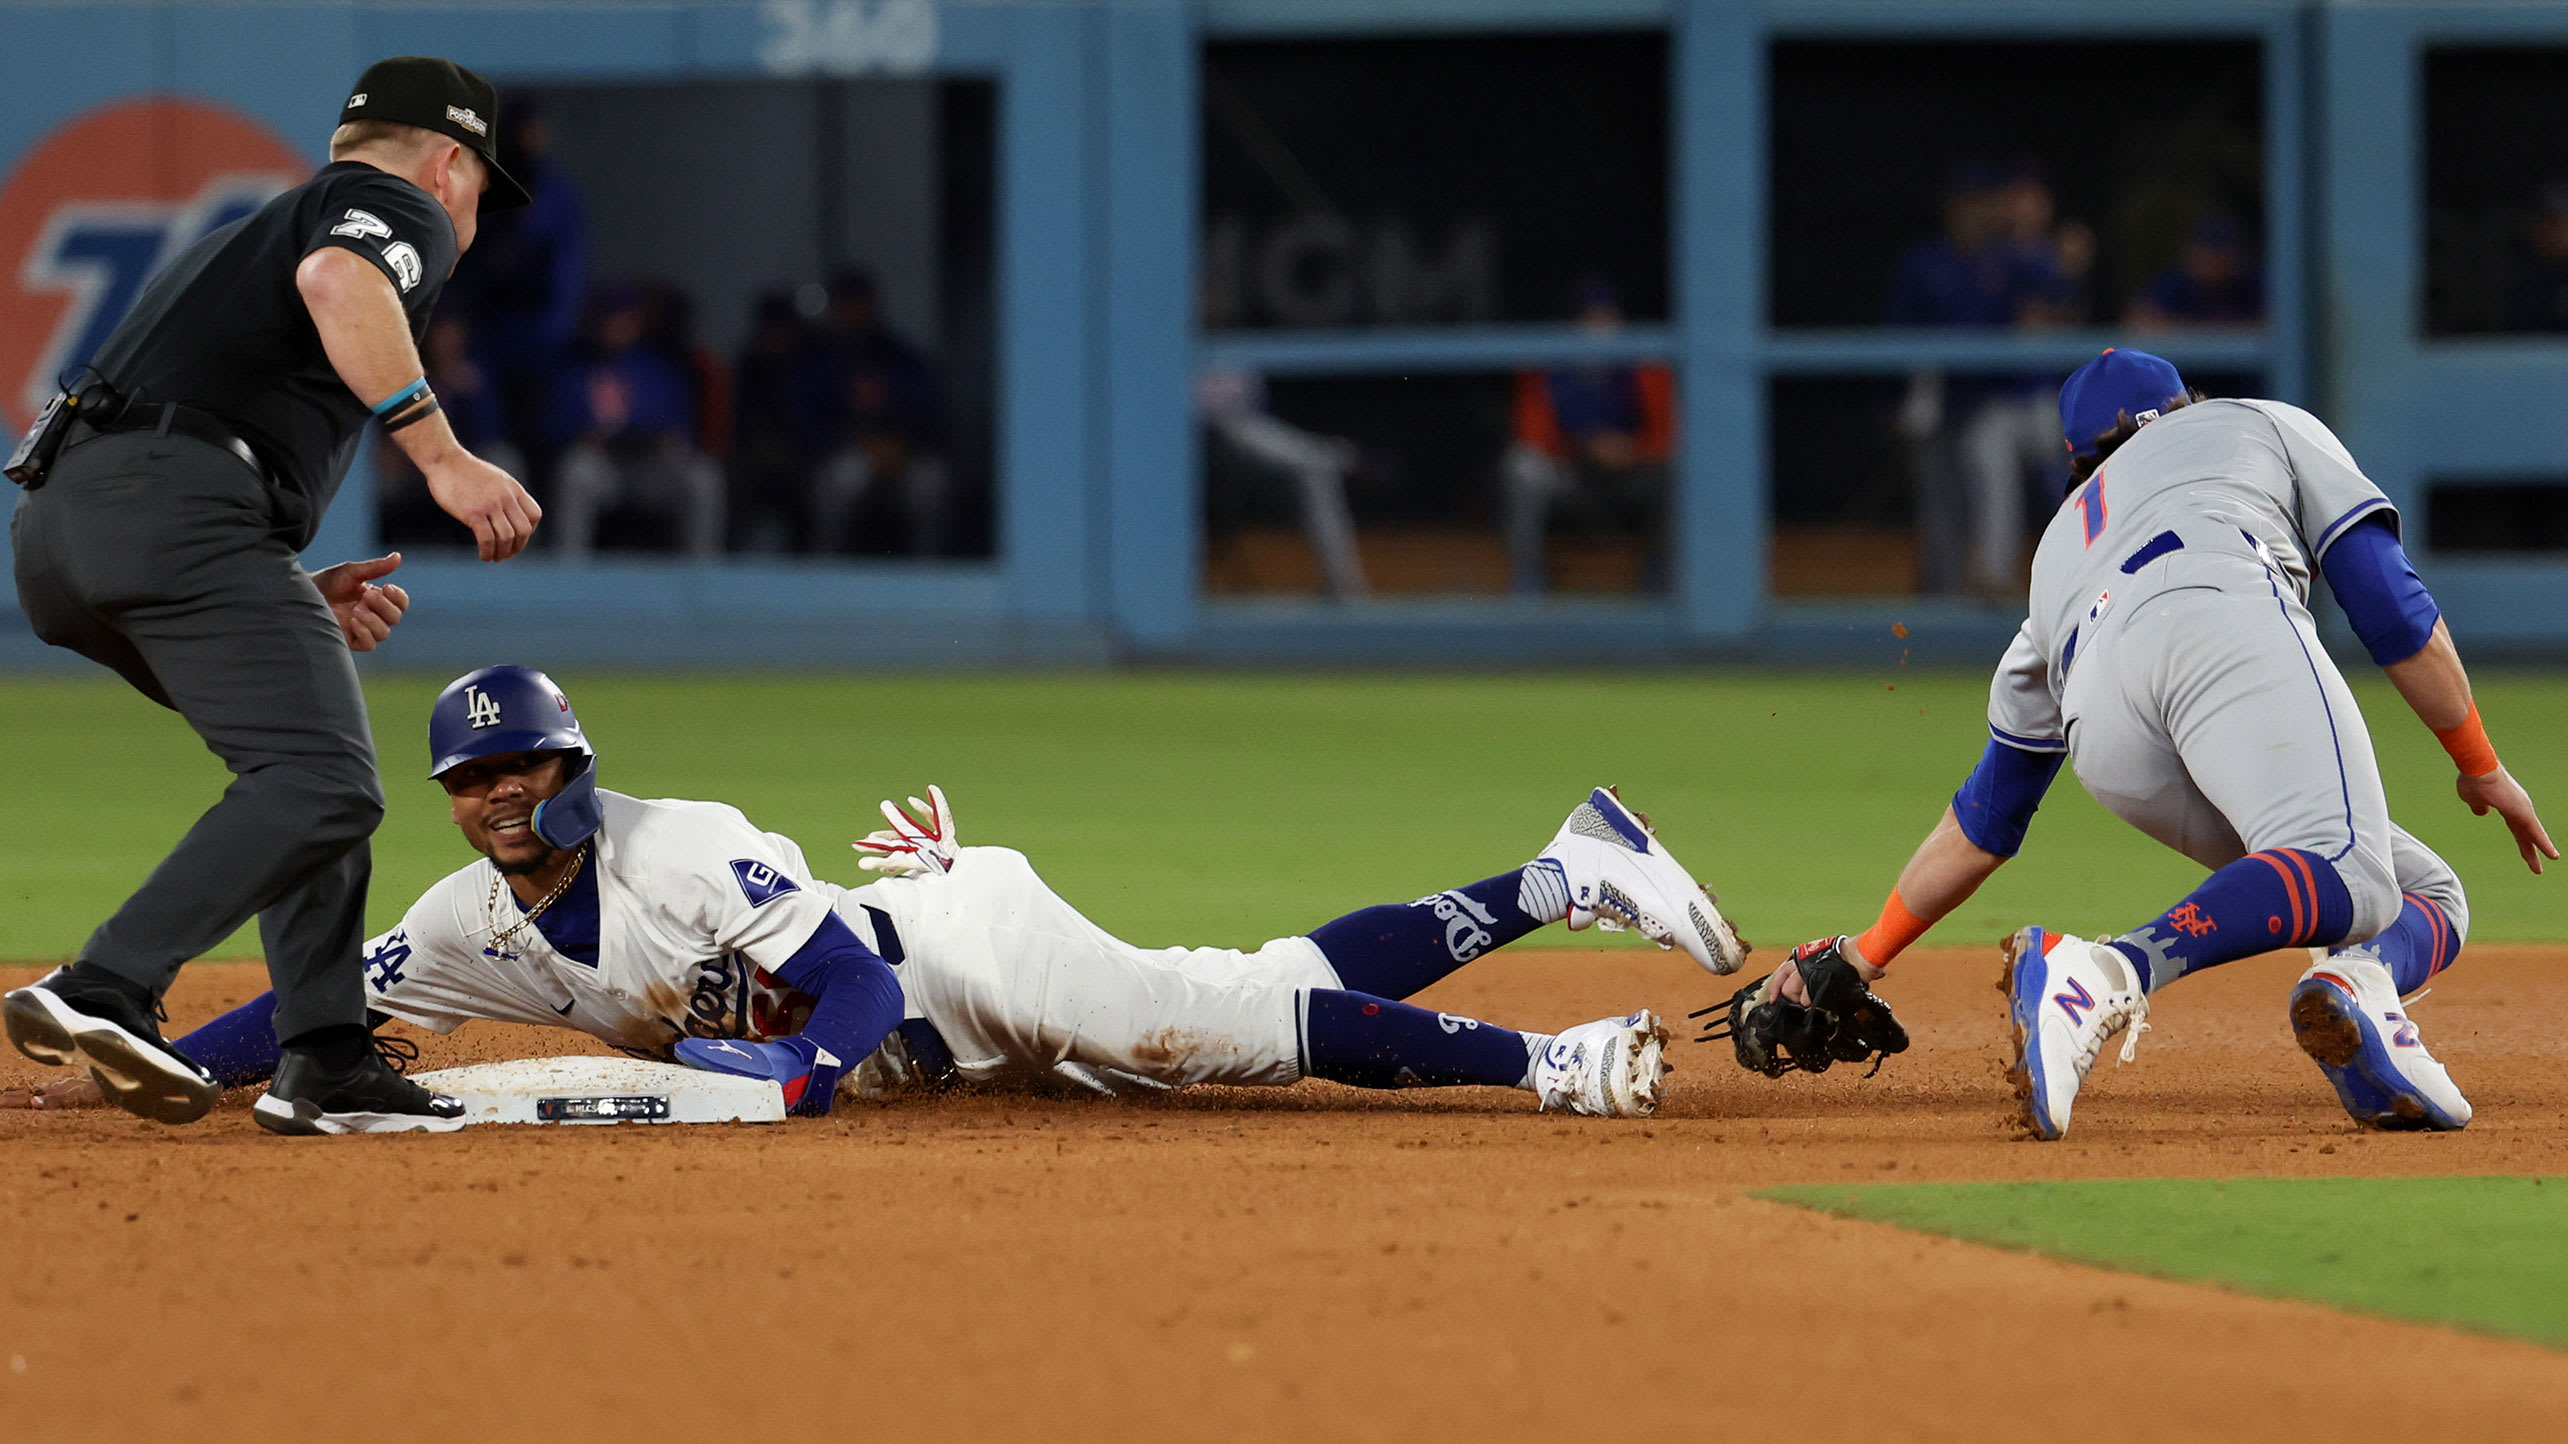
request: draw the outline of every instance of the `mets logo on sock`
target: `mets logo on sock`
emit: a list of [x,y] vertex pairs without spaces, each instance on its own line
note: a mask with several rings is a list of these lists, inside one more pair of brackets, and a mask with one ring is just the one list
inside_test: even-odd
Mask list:
[[159,267],[205,233],[246,215],[309,175],[312,163],[267,127],[233,110],[199,100],[157,97],[119,103],[70,118],[17,157],[0,186],[0,434],[22,431],[53,393],[57,373],[91,358]]

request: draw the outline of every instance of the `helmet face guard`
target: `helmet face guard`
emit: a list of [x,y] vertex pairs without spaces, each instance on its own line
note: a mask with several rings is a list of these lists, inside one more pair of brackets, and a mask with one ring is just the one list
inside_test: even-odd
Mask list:
[[536,805],[529,824],[537,836],[556,849],[569,850],[589,840],[602,824],[602,804],[596,794],[596,772],[593,754],[583,753],[568,757],[565,764],[574,773],[556,795]]
[[453,681],[437,697],[429,721],[430,778],[435,779],[465,763],[483,757],[520,752],[566,752],[566,781],[561,791],[536,806],[530,825],[538,837],[553,847],[567,850],[588,840],[602,823],[602,805],[596,794],[595,754],[562,690],[544,673],[520,666],[506,665],[481,668]]

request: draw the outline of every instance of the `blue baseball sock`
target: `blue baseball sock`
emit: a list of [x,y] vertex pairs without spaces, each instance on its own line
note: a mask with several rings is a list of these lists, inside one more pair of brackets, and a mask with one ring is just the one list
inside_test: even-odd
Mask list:
[[2405,892],[2401,914],[2388,929],[2369,941],[2393,973],[2396,990],[2403,996],[2414,992],[2456,961],[2462,942],[2444,908],[2418,893]]
[[1510,872],[1409,903],[1364,908],[1320,926],[1309,933],[1349,990],[1393,998],[1410,997],[1493,947],[1503,946],[1567,915],[1569,903],[1565,879],[1557,863],[1542,859]]
[[1467,1085],[1526,1087],[1537,1045],[1525,1035],[1499,1026],[1353,992],[1314,989],[1307,994],[1302,1067],[1306,1076],[1367,1088]]
[[2251,854],[2216,871],[2176,906],[2140,928],[2111,941],[2135,965],[2145,990],[2153,991],[2195,970],[2281,948],[2341,941],[2353,921],[2351,895],[2331,863],[2318,854],[2298,849],[2276,849]]

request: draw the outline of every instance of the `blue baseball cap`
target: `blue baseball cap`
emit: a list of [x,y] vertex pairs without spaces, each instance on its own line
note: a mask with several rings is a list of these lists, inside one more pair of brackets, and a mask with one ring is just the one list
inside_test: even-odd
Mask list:
[[2170,400],[2186,395],[2186,385],[2174,365],[2158,356],[2128,348],[2109,348],[2073,373],[2061,388],[2059,407],[2065,443],[2072,457],[2094,450],[2096,438],[2115,429],[2125,412],[2143,424],[2155,419]]

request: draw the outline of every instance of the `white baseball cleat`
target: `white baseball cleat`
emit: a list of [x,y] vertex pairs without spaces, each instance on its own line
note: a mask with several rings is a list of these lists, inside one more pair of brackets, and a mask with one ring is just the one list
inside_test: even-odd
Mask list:
[[2147,1031],[2148,999],[2127,959],[2114,947],[2037,927],[2019,929],[2004,945],[2008,973],[2001,986],[2009,997],[2015,1056],[2010,1075],[2029,1127],[2038,1138],[2055,1141],[2067,1132],[2077,1092],[2105,1044],[2115,1033],[2127,1031],[2120,1062],[2133,1060],[2141,1032]]
[[1572,812],[1536,861],[1553,861],[1564,875],[1571,903],[1566,924],[1574,931],[1597,925],[1611,931],[1632,927],[1664,949],[1681,948],[1698,964],[1716,974],[1732,974],[1742,966],[1747,950],[1708,892],[1669,852],[1643,818],[1626,806],[1611,789],[1598,788]]
[[2348,1114],[2359,1123],[2383,1129],[2460,1130],[2473,1116],[2472,1107],[2422,1042],[2414,1021],[2407,1015],[2388,967],[2363,950],[2326,955],[2302,975],[2291,994],[2290,1019],[2298,1044],[2323,1069]]
[[1612,1117],[1647,1117],[1654,1113],[1659,1101],[1661,1079],[1670,1070],[1663,1057],[1669,1033],[1655,1014],[1645,1009],[1620,1017],[1578,1025],[1557,1033],[1534,1062],[1533,1077],[1541,1111],[1564,1110],[1578,1115]]

